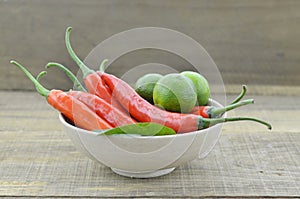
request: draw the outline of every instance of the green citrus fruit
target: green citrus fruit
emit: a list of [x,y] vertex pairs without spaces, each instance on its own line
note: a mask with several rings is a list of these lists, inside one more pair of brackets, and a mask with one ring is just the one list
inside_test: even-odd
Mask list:
[[163,77],[162,75],[154,73],[151,73],[147,74],[138,79],[135,85],[135,89],[138,94],[152,104],[153,104],[153,90],[156,83],[159,79]]
[[153,96],[154,104],[157,106],[169,111],[176,112],[180,112],[187,113],[191,111],[195,105],[196,101],[197,101],[197,97],[193,83],[190,79],[181,74],[176,73],[172,73],[162,77],[156,84],[153,91]]
[[193,83],[196,89],[197,97],[197,101],[199,106],[207,105],[208,101],[209,103],[210,94],[210,90],[208,82],[205,77],[200,74],[196,72],[190,71],[185,71],[181,73],[183,75],[190,79]]

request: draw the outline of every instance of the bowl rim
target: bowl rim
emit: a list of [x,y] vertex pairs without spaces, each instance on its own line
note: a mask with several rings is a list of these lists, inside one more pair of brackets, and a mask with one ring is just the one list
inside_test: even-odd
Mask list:
[[[195,131],[188,132],[184,133],[177,133],[173,135],[154,136],[144,136],[132,134],[131,133],[129,137],[128,134],[109,135],[105,135],[103,134],[100,136],[120,136],[126,138],[130,138],[147,139],[151,138],[152,139],[172,138],[179,136],[189,136],[197,134],[205,133],[209,130],[213,128],[217,128],[217,126],[222,125],[224,124],[222,123],[221,123],[214,126],[208,128]],[[62,113],[59,113],[59,119],[63,125],[78,131],[78,130],[84,133],[90,134],[94,134],[96,137],[98,134],[99,133],[92,131],[86,130],[73,125],[66,121],[65,118]],[[216,101],[210,98],[209,100],[210,104],[212,102],[216,104],[217,106],[222,107],[223,107],[223,105]],[[221,116],[224,117],[226,116],[226,113],[225,113]]]

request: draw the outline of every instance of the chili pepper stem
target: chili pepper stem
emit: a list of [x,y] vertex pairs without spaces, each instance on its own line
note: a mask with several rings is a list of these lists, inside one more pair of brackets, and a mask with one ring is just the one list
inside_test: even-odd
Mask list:
[[108,59],[104,59],[101,63],[99,69],[99,71],[104,72],[105,70],[105,66],[109,60]]
[[99,68],[99,72],[100,71],[104,73],[105,69],[105,65],[107,64],[108,60],[109,59],[104,59],[101,63]]
[[40,81],[41,78],[47,74],[47,71],[42,71],[37,75],[36,80],[39,81]]
[[252,99],[247,99],[249,100],[245,100],[235,103],[236,104],[231,104],[227,106],[220,108],[215,108],[211,109],[210,116],[214,118],[215,117],[228,111],[236,108],[239,107],[249,104],[254,103],[254,100]]
[[243,98],[247,91],[247,86],[246,85],[242,85],[242,90],[238,97],[233,100],[230,104],[234,104],[238,102]]
[[[34,84],[38,93],[43,96],[47,98],[50,92],[50,91],[41,85],[35,78],[27,69],[17,62],[13,60],[11,60],[10,63],[15,65],[16,66],[27,75],[27,76]],[[43,72],[38,75],[40,76]]]
[[72,48],[70,42],[70,35],[72,28],[73,27],[68,27],[66,30],[65,37],[65,41],[66,47],[72,59],[79,67],[82,71],[84,80],[86,76],[94,72],[94,71],[88,68],[83,62],[84,61],[81,61]]
[[52,67],[56,67],[62,70],[70,79],[74,84],[75,88],[81,91],[86,91],[86,90],[74,74],[67,68],[61,64],[53,62],[50,62],[44,67],[48,68]]
[[255,118],[245,117],[235,117],[231,118],[199,118],[199,129],[207,128],[207,127],[215,125],[219,123],[229,122],[238,121],[246,120],[247,121],[252,121],[260,123],[268,127],[269,130],[273,129],[272,128],[272,126],[268,123],[264,121]]

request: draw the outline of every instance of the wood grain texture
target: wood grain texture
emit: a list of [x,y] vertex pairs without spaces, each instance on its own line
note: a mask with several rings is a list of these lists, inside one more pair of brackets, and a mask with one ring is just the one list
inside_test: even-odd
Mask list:
[[[0,89],[31,90],[35,88],[16,69],[10,66],[9,59],[15,59],[21,62],[36,75],[48,61],[57,61],[68,66],[73,72],[77,72],[77,68],[69,57],[64,45],[64,32],[67,26],[73,26],[72,43],[76,51],[82,59],[100,42],[117,33],[133,28],[151,26],[168,28],[179,31],[195,39],[205,48],[215,61],[223,77],[225,84],[231,84],[288,85],[300,85],[300,69],[299,65],[300,49],[299,36],[300,2],[296,0],[279,1],[275,0],[254,0],[248,1],[228,0],[224,1],[210,0],[193,1],[167,0],[163,1],[155,0],[148,1],[94,0],[85,1],[77,0],[54,0],[50,1],[30,0],[25,1],[3,0],[0,5]],[[185,61],[173,55],[157,52],[142,51],[132,53],[122,57],[112,65],[109,71],[119,76],[123,74],[134,66],[145,63],[154,62],[165,64],[173,67],[178,70],[192,69]],[[53,69],[43,81],[49,88],[70,88],[72,85],[62,73]]]
[[[256,99],[256,104],[238,109],[230,112],[228,116],[246,115],[262,118],[272,123],[273,131],[268,131],[263,126],[249,122],[234,123],[224,125],[222,134],[219,141],[211,153],[204,159],[198,159],[179,167],[169,175],[151,179],[132,179],[119,176],[115,174],[108,168],[90,160],[77,151],[69,139],[64,133],[57,117],[57,112],[48,106],[45,100],[36,93],[28,92],[0,92],[0,197],[43,197],[91,198],[96,197],[127,198],[138,197],[143,198],[156,197],[160,198],[209,197],[216,198],[249,197],[253,198],[270,197],[275,198],[300,197],[300,138],[299,119],[300,109],[299,96],[276,96],[272,95],[260,96],[247,96]],[[228,99],[236,97],[229,94]]]

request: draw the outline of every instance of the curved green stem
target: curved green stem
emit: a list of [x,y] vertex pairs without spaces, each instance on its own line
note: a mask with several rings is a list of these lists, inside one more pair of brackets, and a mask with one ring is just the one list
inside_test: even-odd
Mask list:
[[36,78],[37,81],[40,82],[40,79],[47,74],[47,71],[43,71],[39,73]]
[[83,91],[87,91],[86,90],[74,74],[67,68],[61,64],[53,62],[49,62],[45,67],[47,68],[54,67],[61,69],[69,78],[74,84],[74,87],[79,90]]
[[99,69],[99,71],[104,72],[105,70],[105,66],[109,60],[108,59],[104,59],[101,63]]
[[27,69],[17,62],[13,60],[11,60],[10,63],[15,65],[16,66],[27,75],[27,76],[34,84],[36,88],[36,89],[40,95],[47,97],[48,97],[48,96],[50,92],[50,91],[41,85],[35,78]]
[[65,41],[66,47],[73,61],[78,65],[81,70],[83,74],[83,78],[85,79],[87,75],[88,75],[95,72],[93,70],[88,68],[80,59],[76,54],[72,48],[70,42],[70,35],[72,28],[73,27],[68,27],[66,30],[65,37]]
[[229,122],[238,121],[252,121],[260,123],[268,127],[269,130],[273,129],[272,128],[272,126],[268,123],[264,121],[255,118],[247,117],[235,117],[231,118],[199,118],[199,123],[198,128],[200,129],[207,128],[211,126],[215,125],[219,123]]
[[233,100],[230,104],[234,104],[238,102],[243,98],[247,91],[247,86],[246,85],[242,85],[242,90],[238,97]]
[[210,112],[211,113],[209,113],[212,118],[219,116],[219,115],[224,113],[228,111],[245,105],[254,103],[254,100],[253,99],[249,99],[247,100],[239,101],[239,102],[232,104],[229,105],[221,108],[212,108]]

